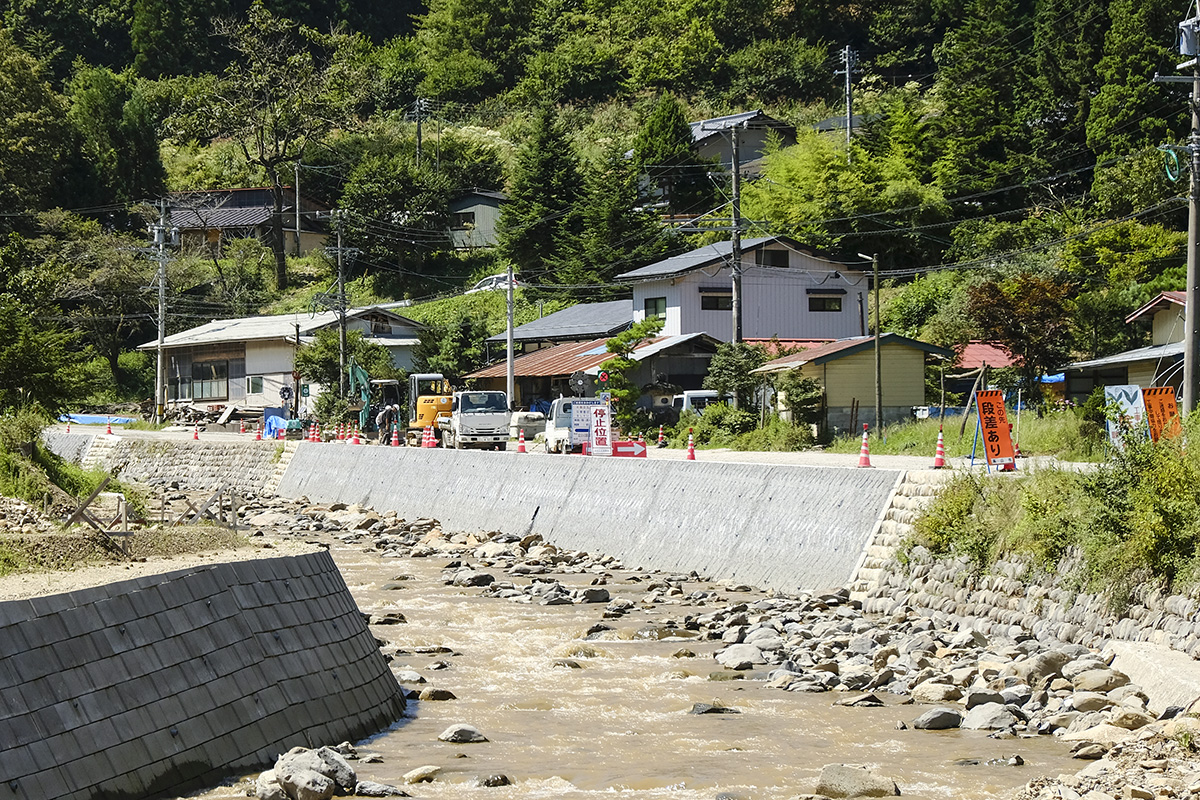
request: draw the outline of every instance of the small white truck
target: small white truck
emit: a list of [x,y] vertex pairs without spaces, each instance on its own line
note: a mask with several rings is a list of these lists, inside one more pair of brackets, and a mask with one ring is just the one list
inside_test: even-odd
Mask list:
[[442,440],[445,447],[459,449],[471,448],[505,450],[509,435],[510,412],[506,393],[501,391],[459,391],[454,393],[449,418],[439,417],[438,426],[442,433]]

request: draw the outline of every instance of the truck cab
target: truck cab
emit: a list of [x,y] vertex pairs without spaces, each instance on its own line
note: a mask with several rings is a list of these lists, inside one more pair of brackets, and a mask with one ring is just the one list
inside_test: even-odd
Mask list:
[[571,451],[572,402],[574,398],[560,397],[552,402],[546,417],[546,423],[544,437],[546,450],[550,453],[566,453]]
[[443,416],[439,421],[444,446],[459,449],[473,448],[504,450],[508,441],[510,413],[507,394],[501,391],[460,391],[454,393],[449,414],[448,426]]

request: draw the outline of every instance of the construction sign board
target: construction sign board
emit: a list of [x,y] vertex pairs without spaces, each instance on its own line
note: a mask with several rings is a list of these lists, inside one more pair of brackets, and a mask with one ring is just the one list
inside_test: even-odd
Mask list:
[[991,466],[1000,466],[1015,467],[1015,453],[1010,433],[1004,401],[1003,392],[998,390],[984,390],[976,392],[976,404],[979,417],[987,464]]
[[1178,409],[1174,387],[1169,386],[1142,389],[1142,395],[1146,418],[1152,440],[1157,442],[1165,433],[1168,437],[1176,435],[1180,432]]
[[648,447],[643,443],[631,440],[617,441],[613,443],[613,456],[647,458]]
[[590,432],[589,443],[589,454],[597,456],[613,456],[613,446],[610,407],[606,404],[596,405],[591,410]]
[[571,439],[570,443],[572,447],[579,447],[589,443],[591,430],[591,414],[594,409],[604,404],[601,398],[575,398],[571,404]]
[[1138,385],[1130,384],[1126,385],[1110,385],[1104,387],[1106,406],[1117,408],[1118,420],[1109,419],[1105,425],[1112,445],[1119,450],[1123,449],[1122,431],[1139,431],[1145,419],[1146,413],[1143,392]]

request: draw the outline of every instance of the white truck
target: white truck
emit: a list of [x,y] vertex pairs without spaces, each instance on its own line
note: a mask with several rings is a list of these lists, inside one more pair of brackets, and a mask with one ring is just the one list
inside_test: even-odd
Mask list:
[[449,418],[439,417],[438,426],[442,433],[443,445],[448,448],[462,449],[471,448],[504,450],[508,441],[510,414],[507,394],[501,391],[459,391],[454,393]]

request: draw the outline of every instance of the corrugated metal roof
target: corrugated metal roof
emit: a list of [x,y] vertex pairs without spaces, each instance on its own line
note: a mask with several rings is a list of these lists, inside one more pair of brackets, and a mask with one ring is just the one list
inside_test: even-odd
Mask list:
[[[165,337],[164,344],[167,348],[236,342],[294,338],[298,324],[301,337],[312,335],[315,331],[336,323],[337,317],[333,311],[325,311],[310,316],[306,311],[289,314],[217,320]],[[347,318],[358,318],[370,312],[379,313],[391,318],[399,324],[416,329],[424,327],[419,323],[377,306],[348,310]],[[157,339],[139,346],[139,350],[157,349]],[[406,341],[388,338],[388,342]]]
[[[580,342],[569,342],[523,355],[514,360],[514,372],[516,377],[548,377],[568,375],[581,370],[588,374],[597,374],[599,365],[613,357],[606,349],[607,337]],[[702,332],[680,336],[657,337],[644,344],[631,354],[632,359],[638,361],[681,344],[698,339],[709,339],[714,349],[718,342]],[[507,363],[502,361],[469,374],[465,378],[498,378],[507,376]]]
[[745,338],[742,342],[752,345],[759,345],[765,347],[770,354],[774,354],[779,349],[792,349],[796,348],[809,349],[834,341],[829,338],[807,339],[752,338]]
[[[830,362],[874,347],[874,336],[859,336],[837,340],[794,354],[770,361],[751,371],[752,374],[765,374],[786,371],[799,368],[810,363],[816,365]],[[918,349],[943,358],[950,358],[954,356],[953,351],[892,333],[883,333],[880,337],[880,344],[898,344]]]
[[[633,300],[619,300],[602,303],[577,304],[516,328],[513,332],[515,341],[527,341],[588,338],[612,335],[631,326],[633,318]],[[506,342],[506,334],[502,333],[491,337],[486,341],[494,343]]]
[[972,340],[964,347],[954,365],[957,369],[968,370],[977,369],[985,364],[990,368],[1002,368],[1012,366],[1015,362],[1013,356],[1005,349],[999,345],[982,341]]
[[[732,242],[724,241],[702,247],[616,276],[616,281],[634,281],[661,278],[686,272],[721,262],[728,262],[732,253]],[[777,240],[780,237],[759,237],[741,241],[743,252]]]
[[220,207],[199,209],[177,208],[172,210],[171,221],[173,225],[183,230],[214,230],[230,228],[253,228],[268,223],[271,217],[272,209],[265,207]]
[[1182,308],[1186,308],[1187,298],[1186,292],[1180,291],[1164,291],[1127,317],[1125,322],[1130,323],[1147,314],[1151,314],[1173,305],[1177,305]]
[[760,123],[751,127],[764,127],[794,130],[794,126],[769,116],[760,109],[752,111],[707,119],[689,123],[694,143],[699,143],[730,128],[745,125],[752,122]]
[[1137,362],[1163,359],[1173,361],[1183,357],[1184,349],[1184,342],[1174,342],[1160,345],[1154,345],[1127,351],[1096,359],[1071,363],[1064,368],[1070,370],[1092,369],[1123,365]]

